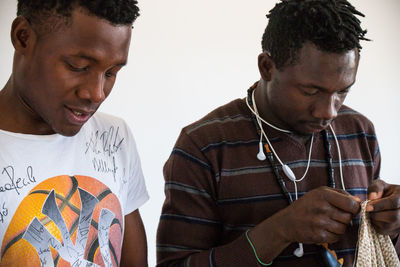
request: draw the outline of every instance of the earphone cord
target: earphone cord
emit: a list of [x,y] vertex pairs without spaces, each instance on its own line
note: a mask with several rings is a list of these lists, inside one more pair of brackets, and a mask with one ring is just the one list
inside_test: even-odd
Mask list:
[[[258,160],[265,160],[265,155],[261,152],[267,152],[267,157],[279,185],[289,204],[293,203],[293,198],[287,188],[284,180],[280,174],[277,166],[274,161],[274,153],[282,166],[290,169],[290,168],[283,164],[274,150],[266,134],[263,129],[261,121],[262,121],[271,127],[282,132],[292,133],[289,131],[281,129],[270,124],[261,118],[258,113],[254,96],[254,88],[250,88],[248,91],[248,95],[245,102],[252,113],[252,119],[260,136],[260,151],[257,155]],[[329,140],[329,135],[327,130],[323,130],[322,134],[326,151],[326,157],[328,164],[327,169],[331,187],[335,188],[334,172],[332,160],[331,147]],[[306,170],[302,178],[298,180],[295,179],[295,175],[292,180],[294,184],[295,194],[296,201],[298,199],[297,182],[298,182],[304,179],[308,171],[310,164],[311,154],[314,135],[313,133],[311,140],[308,161]],[[331,125],[329,125],[336,143],[338,151],[340,175],[343,190],[345,190],[343,178],[340,149],[339,144],[335,133]],[[293,253],[295,256],[300,257],[304,256],[303,244],[299,242],[299,246]],[[262,137],[264,136],[268,144],[262,145]],[[254,111],[252,107],[250,107],[254,105]]]
[[[292,132],[288,130],[282,129],[266,121],[258,114],[257,109],[255,102],[254,89],[250,91],[249,92],[249,94],[246,100],[246,103],[248,107],[252,112],[255,117],[256,115],[257,121],[261,121],[272,128],[282,132],[288,133],[292,133]],[[251,107],[249,103],[249,97],[251,93],[251,105],[254,105],[254,111]],[[251,89],[253,88],[248,89],[250,90]]]
[[[281,160],[278,155],[275,151],[266,134],[263,128],[261,121],[265,123],[271,127],[282,132],[289,133],[293,133],[290,131],[281,129],[269,123],[263,119],[259,116],[257,106],[255,101],[254,90],[253,90],[249,93],[251,93],[251,103],[249,103],[249,99],[247,97],[246,101],[247,105],[255,117],[258,125],[258,129],[259,129],[261,133],[260,136],[260,142],[261,144],[262,137],[263,135],[266,140],[270,148],[277,159],[282,166],[285,164],[281,161]],[[300,182],[305,178],[309,168],[311,159],[312,149],[314,138],[314,134],[312,134],[310,145],[309,152],[307,167],[304,173],[300,179],[293,179],[294,184],[295,188],[295,194],[296,200],[298,199],[297,192],[297,187],[296,182]],[[250,107],[253,105],[254,109]]]
[[337,149],[338,154],[339,166],[340,177],[341,181],[342,189],[345,190],[346,190],[343,177],[342,165],[341,154],[339,143],[337,137],[333,128],[331,124],[329,126],[335,141]]
[[280,174],[278,168],[279,167],[275,164],[274,159],[273,153],[271,151],[267,151],[267,157],[270,164],[272,166],[273,172],[283,193],[286,197],[290,205],[293,201],[293,199],[291,195],[286,186],[285,182],[283,178]]
[[[290,205],[293,201],[293,198],[287,188],[284,180],[282,176],[280,175],[278,167],[275,163],[273,149],[267,137],[266,139],[268,144],[272,151],[266,151],[268,160],[270,163],[273,170],[274,176],[276,177],[277,181],[280,186],[283,193],[286,197]],[[334,174],[334,170],[332,162],[331,146],[329,142],[329,135],[327,130],[323,130],[323,136],[324,144],[326,151],[326,157],[328,164],[327,170],[331,188],[335,188]],[[250,103],[249,99],[253,92],[254,88],[250,88],[248,91],[248,97],[246,98],[246,102],[249,108],[252,112],[252,119],[256,127],[258,133],[262,136],[264,131],[258,117],[250,106],[253,105],[252,100]],[[334,137],[338,149],[340,176],[343,190],[345,190],[342,171],[340,149],[335,132],[330,124],[330,128]],[[295,186],[297,190],[296,182],[294,183]],[[265,132],[263,137],[266,137]],[[281,161],[281,165],[283,165]],[[297,200],[297,193],[296,198]]]
[[[278,166],[275,162],[273,153],[270,151],[266,151],[267,157],[270,164],[273,170],[274,175],[276,178],[280,186],[282,191],[286,197],[290,205],[293,201],[293,199],[290,192],[289,193],[284,180],[282,177],[279,172]],[[326,153],[327,155],[328,166],[327,169],[330,182],[330,187],[335,188],[334,174],[334,170],[332,165],[331,148],[330,144],[329,144],[329,140],[324,138],[324,144],[327,151]],[[327,130],[323,130],[323,135],[327,135]],[[327,142],[329,145],[328,149]],[[329,158],[330,155],[330,160]],[[296,187],[296,182],[295,185]]]

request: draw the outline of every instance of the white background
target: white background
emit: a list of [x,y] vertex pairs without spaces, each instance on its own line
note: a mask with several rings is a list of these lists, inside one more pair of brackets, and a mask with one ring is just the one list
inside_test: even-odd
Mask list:
[[[147,232],[149,252],[149,266],[155,266],[155,236],[162,203],[164,199],[162,168],[168,157],[182,127],[200,118],[213,109],[233,99],[244,97],[248,87],[258,80],[257,57],[261,50],[261,37],[267,22],[265,15],[274,5],[277,0],[253,0],[249,1],[229,0],[208,0],[198,1],[176,0],[140,0],[141,15],[135,24],[128,66],[121,71],[113,92],[103,105],[101,110],[124,118],[131,127],[136,139],[151,200],[140,209]],[[362,21],[363,28],[368,28],[368,37],[374,41],[362,43],[361,60],[357,80],[345,103],[368,117],[374,122],[378,136],[383,159],[381,175],[386,181],[400,184],[399,142],[400,88],[399,89],[400,39],[399,27],[400,23],[400,0],[352,0],[353,5],[367,16]],[[13,49],[9,37],[10,25],[15,16],[16,0],[0,0],[0,88],[5,84],[11,72]]]

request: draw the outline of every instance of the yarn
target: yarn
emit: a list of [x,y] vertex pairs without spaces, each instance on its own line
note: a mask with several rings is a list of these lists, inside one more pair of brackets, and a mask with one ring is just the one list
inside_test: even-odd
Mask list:
[[366,213],[366,207],[368,203],[368,199],[367,201],[363,202],[361,206],[361,215],[362,215],[357,247],[356,260],[356,267],[400,267],[400,262],[394,247],[393,243],[388,235],[384,235],[377,233],[371,224],[368,211]]

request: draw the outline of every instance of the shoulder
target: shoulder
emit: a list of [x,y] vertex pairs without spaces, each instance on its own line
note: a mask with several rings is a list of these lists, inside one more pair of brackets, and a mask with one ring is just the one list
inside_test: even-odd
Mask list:
[[333,123],[336,129],[342,133],[363,133],[375,136],[375,131],[373,123],[365,116],[357,111],[347,106],[343,105],[338,112],[338,116]]
[[236,99],[228,103],[215,109],[199,120],[183,128],[178,142],[179,146],[179,140],[190,140],[195,143],[199,147],[203,147],[209,144],[224,141],[229,141],[235,139],[241,139],[241,136],[245,136],[251,134],[251,127],[252,123],[251,114],[247,107],[244,99]]
[[209,113],[199,120],[183,128],[175,145],[175,148],[182,149],[186,151],[200,151],[204,152],[211,147],[219,147],[224,144],[234,144],[247,143],[250,139],[254,139],[254,135],[256,132],[251,116],[251,114],[244,99],[237,99],[217,108]]
[[251,114],[248,110],[244,99],[237,99],[215,109],[199,120],[183,128],[184,132],[189,135],[207,133],[212,134],[215,130],[219,130],[228,128],[235,127],[242,122],[246,123],[251,122]]

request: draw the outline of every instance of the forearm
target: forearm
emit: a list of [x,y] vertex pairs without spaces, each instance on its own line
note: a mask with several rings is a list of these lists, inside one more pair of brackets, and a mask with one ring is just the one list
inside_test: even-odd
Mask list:
[[[245,266],[252,267],[256,267],[260,266],[257,260],[253,250],[244,233],[235,240],[225,245],[212,247],[201,252],[159,253],[159,267],[165,267],[163,266],[174,267],[181,266],[190,261],[190,267],[202,267],[206,266],[227,267],[240,267]],[[258,257],[265,263],[269,262],[278,256],[289,244],[285,241],[280,233],[282,231],[278,220],[278,216],[273,216],[252,229],[248,235],[256,250]],[[177,245],[173,247],[183,247],[185,246]],[[172,247],[165,249],[170,251]]]
[[226,245],[220,246],[204,251],[191,254],[183,258],[165,263],[160,263],[157,267],[177,267],[189,262],[191,267],[204,267],[208,266],[223,267],[258,267],[260,266],[257,261],[254,254],[252,249],[249,244],[244,234],[238,238],[234,241]]
[[147,243],[144,226],[140,215],[139,210],[135,210],[135,211],[125,216],[125,230],[122,250],[120,266],[140,267],[144,267],[148,266],[147,261]]
[[252,229],[248,234],[250,239],[253,244],[257,254],[261,261],[265,263],[268,263],[274,260],[285,248],[289,246],[291,242],[289,242],[285,236],[284,231],[284,227],[280,218],[281,214],[277,213],[261,223]]

